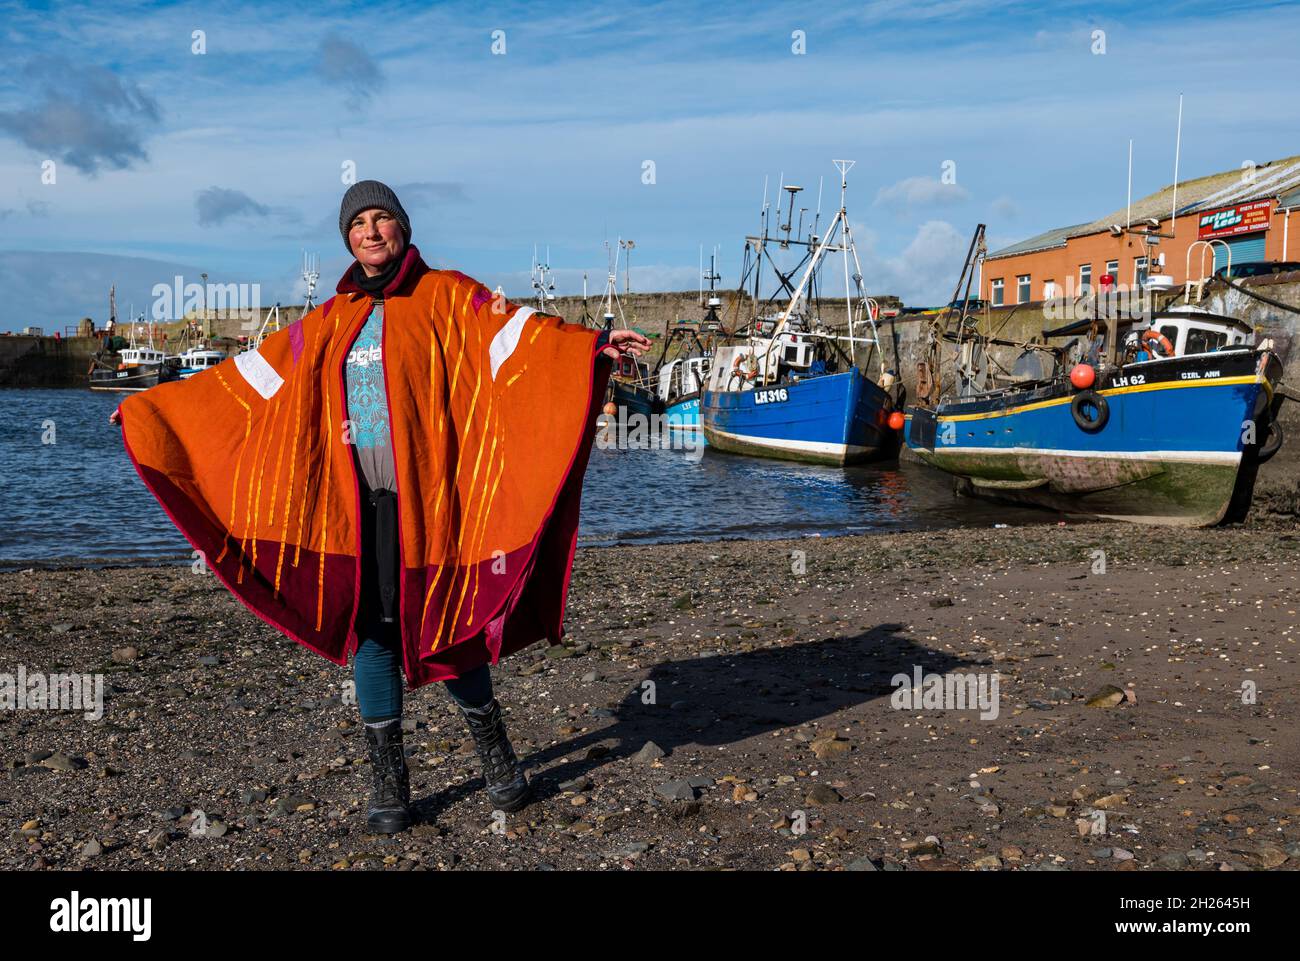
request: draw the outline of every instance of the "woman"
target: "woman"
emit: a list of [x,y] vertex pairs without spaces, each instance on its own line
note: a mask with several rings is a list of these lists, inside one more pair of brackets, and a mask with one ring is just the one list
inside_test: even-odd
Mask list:
[[355,261],[340,280],[336,296],[260,346],[193,377],[131,396],[111,415],[143,480],[223,583],[266,622],[339,664],[352,652],[357,701],[368,743],[375,785],[366,823],[377,833],[398,833],[413,822],[401,727],[403,673],[411,688],[441,680],[465,717],[482,762],[489,798],[500,810],[517,811],[528,803],[530,790],[507,736],[487,665],[543,637],[558,644],[574,548],[581,483],[610,361],[646,350],[649,340],[630,330],[595,332],[511,303],[459,272],[428,269],[411,243],[410,220],[393,191],[378,181],[361,181],[344,193],[339,230]]

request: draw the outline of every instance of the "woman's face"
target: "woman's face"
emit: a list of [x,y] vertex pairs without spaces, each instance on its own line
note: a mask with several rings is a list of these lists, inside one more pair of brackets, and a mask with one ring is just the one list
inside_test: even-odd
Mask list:
[[405,245],[405,238],[400,224],[389,211],[379,208],[371,208],[361,212],[353,219],[349,232],[349,246],[368,276],[373,276],[390,260],[401,255]]

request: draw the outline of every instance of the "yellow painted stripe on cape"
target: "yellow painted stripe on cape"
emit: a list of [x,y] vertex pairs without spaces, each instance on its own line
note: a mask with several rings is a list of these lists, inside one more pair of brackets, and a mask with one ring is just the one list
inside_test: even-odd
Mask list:
[[[1104,396],[1169,389],[1248,384],[1262,382],[1258,375],[1244,375],[1237,377],[1197,381],[1173,381],[1105,389],[1098,392]],[[936,415],[936,420],[949,421],[964,421],[986,419],[1071,403],[1074,395],[1070,395],[1007,409],[973,414],[957,415]],[[1271,386],[1264,379],[1263,382],[1269,388],[1271,394]]]

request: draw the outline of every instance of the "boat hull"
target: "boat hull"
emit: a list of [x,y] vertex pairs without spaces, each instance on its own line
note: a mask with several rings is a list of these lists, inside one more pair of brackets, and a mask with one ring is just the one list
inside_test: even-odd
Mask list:
[[703,433],[700,415],[700,392],[696,392],[680,397],[665,406],[664,417],[669,434],[675,442],[697,446],[708,446]]
[[766,388],[743,391],[702,391],[700,395],[700,415],[703,434],[711,447],[734,453],[834,465],[856,463],[881,455],[888,446],[891,434],[886,421],[893,404],[888,394],[855,367],[844,373],[828,374]]
[[1255,422],[1257,432],[1265,431],[1265,411],[1273,412],[1273,388],[1282,372],[1279,360],[1269,352],[1238,351],[1183,357],[1126,366],[1101,394],[1110,412],[1102,428],[1090,432],[1077,425],[1070,409],[1075,392],[1066,383],[995,400],[980,399],[943,404],[937,410],[909,409],[905,434],[907,446],[929,464],[958,477],[963,492],[1111,519],[1181,526],[1210,526],[1226,519],[1232,504],[1249,504],[1258,445],[1246,425]]
[[95,368],[89,375],[89,386],[91,390],[122,392],[137,392],[177,378],[178,374],[175,368],[159,365],[142,365],[121,370],[106,368]]
[[636,414],[647,418],[663,411],[663,404],[652,391],[637,384],[617,379],[610,381],[612,402],[620,409],[620,417],[624,411],[628,414]]

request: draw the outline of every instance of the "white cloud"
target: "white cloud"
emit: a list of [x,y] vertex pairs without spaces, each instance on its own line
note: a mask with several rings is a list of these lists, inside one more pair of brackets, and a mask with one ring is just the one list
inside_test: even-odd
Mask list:
[[997,216],[1006,220],[1013,220],[1017,219],[1020,213],[1020,209],[1013,199],[1006,195],[1002,195],[993,201],[990,205],[990,211]]
[[903,179],[887,187],[880,188],[873,203],[878,206],[909,208],[915,206],[949,206],[969,200],[970,194],[966,189],[958,184],[946,184],[935,178],[917,176]]
[[864,284],[870,294],[890,294],[901,298],[906,305],[929,306],[948,302],[962,266],[970,239],[947,221],[930,220],[921,224],[907,246],[896,256],[880,254],[876,248],[878,238],[874,231],[854,225],[854,233],[863,267]]

